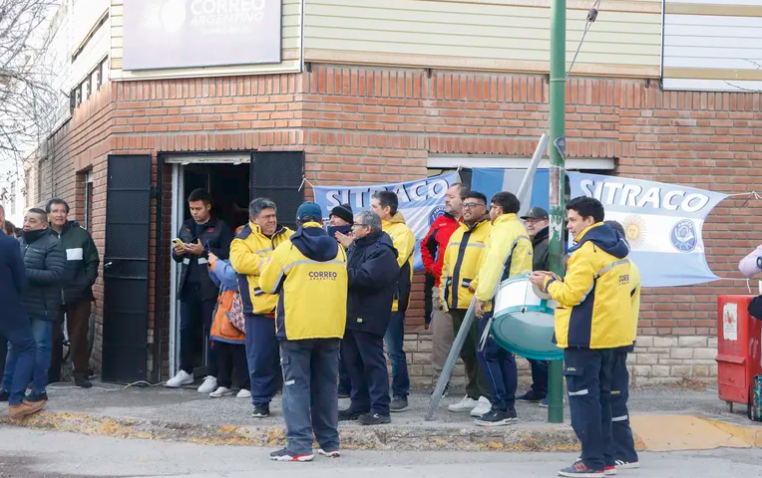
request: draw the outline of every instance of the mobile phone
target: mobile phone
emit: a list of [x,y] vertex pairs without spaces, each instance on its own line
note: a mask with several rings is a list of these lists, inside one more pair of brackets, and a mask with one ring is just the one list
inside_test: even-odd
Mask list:
[[172,240],[172,244],[173,243],[175,247],[183,247],[184,245],[183,241],[181,239],[177,238],[176,238]]

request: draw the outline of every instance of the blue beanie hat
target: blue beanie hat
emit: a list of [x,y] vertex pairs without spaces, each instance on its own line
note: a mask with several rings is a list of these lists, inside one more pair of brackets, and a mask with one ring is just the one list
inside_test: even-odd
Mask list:
[[320,206],[314,202],[305,202],[300,205],[297,211],[296,220],[302,222],[303,218],[310,217],[318,220],[322,220],[322,210]]

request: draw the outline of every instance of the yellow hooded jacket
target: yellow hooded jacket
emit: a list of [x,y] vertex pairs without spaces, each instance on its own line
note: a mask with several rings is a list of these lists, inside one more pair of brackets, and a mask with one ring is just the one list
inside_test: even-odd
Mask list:
[[[486,242],[486,250],[482,257],[482,263],[478,275],[478,284],[476,290],[476,298],[481,301],[490,302],[494,297],[502,281],[506,279],[532,270],[533,246],[524,226],[518,219],[517,214],[509,213],[497,217],[492,224],[491,232]],[[491,310],[488,305],[487,310]]]
[[591,349],[611,349],[633,345],[634,338],[632,316],[633,304],[631,298],[632,289],[631,263],[626,257],[630,250],[624,239],[608,226],[601,223],[596,223],[583,231],[576,239],[577,244],[570,249],[571,256],[564,281],[557,281],[549,275],[545,280],[545,289],[559,305],[555,312],[555,341],[560,348],[573,347]]
[[440,284],[440,293],[441,303],[446,310],[468,309],[474,294],[471,290],[476,289],[478,282],[477,277],[482,261],[482,256],[486,249],[486,241],[492,229],[490,218],[486,216],[471,227],[464,223],[453,233],[444,252],[444,259]]
[[291,237],[276,248],[269,263],[263,267],[258,285],[267,293],[278,297],[276,320],[276,334],[279,339],[296,340],[342,338],[345,332],[348,283],[346,253],[334,238],[329,236],[318,223],[308,222],[297,230]]
[[266,264],[276,247],[286,241],[295,232],[285,227],[279,227],[272,237],[268,237],[263,234],[259,225],[250,222],[231,243],[230,254],[230,263],[238,274],[238,283],[245,314],[266,315],[273,314],[278,300],[277,295],[266,294],[259,286],[259,279],[262,267]]
[[[641,279],[638,267],[636,265],[630,258],[630,275],[631,289],[630,293],[631,301],[631,315],[633,334],[633,343],[637,337],[637,330],[639,321],[639,317],[641,286]],[[634,342],[632,346],[628,348],[628,352],[634,352]]]
[[397,260],[400,267],[400,273],[397,290],[392,307],[392,312],[405,312],[409,304],[410,295],[412,284],[414,251],[416,240],[414,235],[410,228],[406,225],[404,217],[398,210],[395,215],[388,221],[382,221],[382,230],[388,234],[391,238],[395,248],[398,253]]

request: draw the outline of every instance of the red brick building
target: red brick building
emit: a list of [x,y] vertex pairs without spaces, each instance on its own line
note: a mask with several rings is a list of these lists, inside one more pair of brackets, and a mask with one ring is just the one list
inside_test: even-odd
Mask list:
[[[272,74],[185,74],[172,78],[115,78],[115,57],[110,60],[112,79],[93,89],[72,110],[71,117],[47,141],[40,161],[28,170],[29,206],[56,195],[71,201],[74,215],[92,231],[101,254],[105,251],[104,268],[96,288],[98,327],[95,359],[108,379],[167,379],[176,343],[173,267],[168,257],[169,243],[185,210],[183,193],[193,184],[207,184],[220,191],[219,181],[238,191],[238,207],[246,207],[249,190],[300,199],[301,170],[310,182],[321,185],[383,183],[419,178],[440,171],[443,157],[468,167],[472,161],[528,160],[548,118],[548,75],[527,68],[438,66],[421,59],[421,66],[397,65],[338,56],[332,62],[316,52],[311,60],[308,42],[297,71]],[[664,91],[651,70],[598,69],[597,77],[571,77],[567,89],[567,160],[579,162],[605,160],[616,167],[612,174],[697,187],[730,194],[752,191],[762,172],[753,162],[762,157],[762,95],[755,93]],[[641,314],[639,348],[632,359],[635,380],[674,380],[684,376],[704,378],[716,375],[716,300],[719,293],[745,293],[746,287],[736,272],[737,261],[759,243],[757,205],[741,197],[723,201],[708,219],[703,232],[710,266],[719,276],[732,279],[696,287],[646,290]],[[411,374],[419,384],[429,381],[428,338],[412,335],[405,344],[412,353]],[[419,279],[406,329],[412,334],[423,322],[423,283]]]

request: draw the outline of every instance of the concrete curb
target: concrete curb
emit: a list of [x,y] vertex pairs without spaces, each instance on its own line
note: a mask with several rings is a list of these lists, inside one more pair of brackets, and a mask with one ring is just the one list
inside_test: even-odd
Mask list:
[[[473,451],[559,452],[575,451],[580,449],[572,428],[565,426],[556,427],[540,425],[491,428],[448,426],[405,426],[384,425],[370,428],[352,426],[340,428],[342,448],[362,450],[407,451],[427,451],[448,450]],[[254,427],[227,425],[219,426],[112,417],[76,413],[44,411],[20,421],[12,421],[7,415],[0,417],[0,425],[18,426],[34,429],[69,432],[129,439],[165,440],[187,442],[206,445],[224,445],[274,447],[285,445],[285,428],[281,426],[265,427]]]

